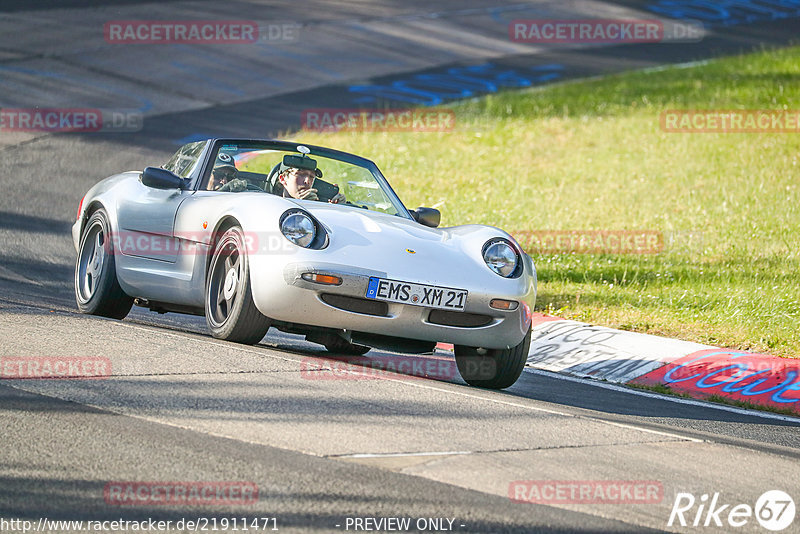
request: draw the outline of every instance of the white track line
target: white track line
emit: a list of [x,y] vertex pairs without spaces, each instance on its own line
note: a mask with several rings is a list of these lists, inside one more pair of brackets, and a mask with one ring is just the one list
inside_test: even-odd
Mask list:
[[715,403],[660,394],[595,380],[579,378],[534,368],[526,367],[526,372],[560,380],[584,384],[615,391],[682,404],[696,406],[730,412],[750,416],[796,423],[800,423],[800,418],[757,410],[751,410]]
[[527,405],[516,402],[512,402],[459,391],[449,390],[438,387],[425,384],[411,382],[402,380],[387,379],[391,381],[401,382],[410,386],[471,398],[532,411],[542,412],[565,417],[584,419],[604,424],[662,436],[677,440],[701,443],[705,440],[669,432],[655,430],[628,424],[610,421],[597,417],[573,414],[561,411]]
[[333,455],[328,457],[335,458],[379,458],[402,457],[416,457],[439,456],[462,455],[476,454],[474,451],[439,451],[437,452],[398,453],[361,453],[342,455]]

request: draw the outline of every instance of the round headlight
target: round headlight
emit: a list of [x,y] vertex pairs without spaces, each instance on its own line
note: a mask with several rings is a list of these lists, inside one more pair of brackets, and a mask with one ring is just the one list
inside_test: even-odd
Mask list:
[[314,223],[308,215],[300,212],[296,212],[290,214],[284,218],[281,224],[281,231],[285,237],[295,244],[302,247],[307,248],[313,242],[316,232]]
[[501,276],[508,277],[514,273],[517,267],[518,257],[516,252],[509,244],[504,241],[496,241],[491,243],[485,248],[483,256],[488,267]]

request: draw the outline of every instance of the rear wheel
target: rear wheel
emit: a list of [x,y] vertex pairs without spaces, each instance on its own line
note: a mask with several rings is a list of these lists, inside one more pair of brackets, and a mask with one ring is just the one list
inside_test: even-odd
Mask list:
[[508,349],[486,349],[462,346],[454,346],[456,363],[462,377],[469,385],[493,389],[504,389],[514,384],[522,372],[527,359],[531,340],[531,331],[529,330],[520,344]]
[[249,265],[244,243],[244,236],[240,227],[234,226],[225,232],[215,246],[206,281],[205,300],[205,314],[208,326],[213,336],[220,339],[247,344],[257,344],[264,337],[270,326],[270,320],[257,309],[253,301],[249,276]]
[[122,319],[128,315],[134,300],[122,290],[117,279],[115,267],[115,253],[108,216],[105,210],[101,208],[94,212],[88,220],[81,237],[75,270],[74,285],[77,308],[82,313],[117,319]]

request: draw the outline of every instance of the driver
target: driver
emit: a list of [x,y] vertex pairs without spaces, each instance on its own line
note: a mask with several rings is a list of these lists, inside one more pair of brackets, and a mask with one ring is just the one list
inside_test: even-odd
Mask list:
[[[316,160],[306,157],[295,160],[296,164],[288,165],[282,162],[279,170],[278,179],[283,186],[283,196],[307,200],[320,200],[318,190],[312,187],[316,178],[322,176],[322,171],[316,167]],[[346,202],[345,195],[338,191],[328,202],[336,204]]]
[[208,183],[207,190],[238,192],[246,190],[247,186],[247,181],[243,179],[236,179],[237,171],[233,157],[229,153],[220,152],[215,163],[211,176]]

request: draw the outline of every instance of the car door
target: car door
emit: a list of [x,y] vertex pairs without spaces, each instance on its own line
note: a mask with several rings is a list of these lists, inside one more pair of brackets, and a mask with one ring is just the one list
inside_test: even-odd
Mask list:
[[186,253],[186,242],[175,233],[175,223],[180,206],[195,195],[192,182],[198,178],[207,141],[184,144],[162,168],[185,180],[185,188],[173,187],[161,188],[144,184],[141,178],[129,181],[117,196],[117,235],[115,239],[117,273],[127,292],[132,295],[162,302],[184,303],[189,295],[187,291],[191,286],[196,253]]
[[131,189],[118,206],[118,216],[119,232],[117,243],[122,259],[126,256],[147,259],[162,263],[176,263],[181,244],[174,234],[174,225],[177,211],[181,203],[191,196],[192,191],[158,189],[146,186],[139,180],[132,184]]
[[[174,234],[174,227],[177,210],[181,203],[192,195],[193,191],[181,189],[161,189],[143,184],[140,177],[139,181],[132,182],[117,206],[119,231],[118,241],[123,267],[132,262],[124,260],[126,257],[147,259],[157,262],[174,264],[177,260],[181,244]],[[184,179],[189,178],[198,166],[207,142],[199,141],[184,145],[173,155],[163,168]]]
[[119,234],[116,241],[119,254],[118,267],[136,270],[149,268],[147,264],[142,264],[141,260],[149,260],[156,263],[152,268],[169,270],[168,264],[173,264],[178,260],[181,244],[175,235],[174,228],[177,212],[180,205],[193,194],[192,176],[196,176],[207,141],[200,141],[183,145],[162,168],[183,179],[185,183],[182,187],[161,187],[152,182],[147,185],[142,182],[142,177],[127,184],[126,189],[117,196],[117,217]]

